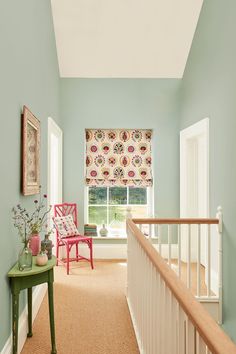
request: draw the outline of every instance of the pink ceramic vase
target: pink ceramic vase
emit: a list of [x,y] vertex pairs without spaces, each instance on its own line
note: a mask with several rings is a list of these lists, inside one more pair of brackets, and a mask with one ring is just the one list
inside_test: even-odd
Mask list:
[[32,251],[32,255],[35,256],[39,253],[40,247],[40,238],[39,234],[33,234],[30,236],[29,243],[29,247]]

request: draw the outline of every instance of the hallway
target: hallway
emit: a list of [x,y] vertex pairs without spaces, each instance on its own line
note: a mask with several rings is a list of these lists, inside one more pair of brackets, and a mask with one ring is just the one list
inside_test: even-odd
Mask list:
[[[95,266],[95,270],[91,270],[88,263],[81,262],[77,264],[73,263],[71,266],[71,274],[67,277],[65,268],[61,266],[55,268],[54,296],[56,336],[57,350],[59,354],[118,354],[120,353],[135,354],[139,353],[133,329],[125,296],[126,276],[126,263],[96,261]],[[27,340],[22,352],[22,354],[43,354],[50,353],[50,333],[49,329],[47,296],[46,295],[33,325],[33,337]]]

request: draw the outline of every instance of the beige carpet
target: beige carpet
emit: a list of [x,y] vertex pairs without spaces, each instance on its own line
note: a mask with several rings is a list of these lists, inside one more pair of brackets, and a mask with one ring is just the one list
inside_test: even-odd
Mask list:
[[[134,354],[139,353],[129,313],[125,296],[126,276],[126,264],[115,262],[96,262],[93,272],[88,263],[82,262],[71,264],[71,275],[67,276],[64,266],[55,267],[54,299],[55,313],[56,341],[58,354]],[[27,340],[21,354],[49,354],[51,349],[47,297],[46,295],[33,326],[33,337]]]

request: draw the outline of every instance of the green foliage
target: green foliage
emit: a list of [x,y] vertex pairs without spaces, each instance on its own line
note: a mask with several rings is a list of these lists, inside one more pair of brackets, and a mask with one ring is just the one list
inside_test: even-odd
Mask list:
[[112,205],[123,204],[127,204],[127,187],[112,187],[110,188],[109,189],[109,204]]
[[107,202],[107,188],[105,187],[89,187],[89,205],[104,204],[108,203]]
[[[146,188],[136,187],[129,187],[129,200],[127,200],[127,187],[109,187],[108,199],[109,198],[108,202],[110,205],[131,204],[136,204],[141,205],[147,203],[147,192]],[[89,187],[89,205],[107,205],[107,187]]]

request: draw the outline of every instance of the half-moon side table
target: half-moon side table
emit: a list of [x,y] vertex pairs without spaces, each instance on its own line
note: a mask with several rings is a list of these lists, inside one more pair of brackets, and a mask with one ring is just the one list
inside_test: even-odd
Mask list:
[[18,263],[15,264],[8,273],[8,277],[10,278],[10,282],[12,297],[12,323],[13,345],[13,354],[17,354],[18,338],[18,328],[19,306],[19,297],[20,291],[24,289],[28,289],[28,332],[27,337],[32,337],[32,287],[44,283],[48,282],[48,289],[49,311],[50,321],[51,341],[52,347],[51,354],[55,354],[57,353],[55,341],[54,309],[53,296],[53,280],[54,282],[53,268],[56,264],[56,257],[52,255],[52,259],[48,261],[45,266],[37,266],[35,262],[36,258],[37,257],[33,257],[33,262],[32,269],[28,271],[20,271],[18,268]]

